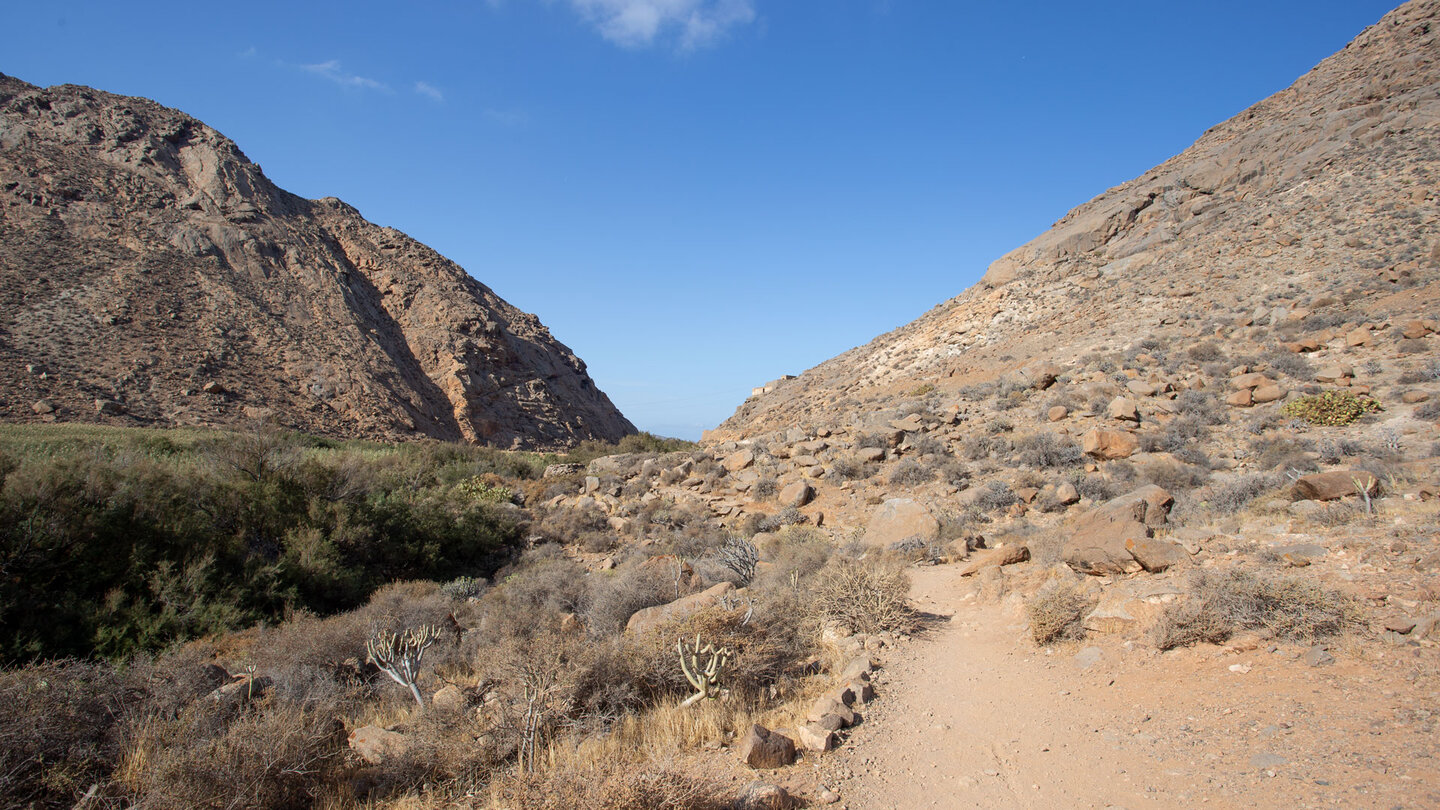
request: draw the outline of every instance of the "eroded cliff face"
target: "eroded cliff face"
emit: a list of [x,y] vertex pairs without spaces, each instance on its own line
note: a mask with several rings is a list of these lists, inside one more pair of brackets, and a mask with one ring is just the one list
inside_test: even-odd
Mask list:
[[587,375],[584,363],[531,315],[514,308],[454,263],[397,230],[374,225],[338,199],[306,200],[278,188],[229,139],[190,116],[149,101],[73,86],[40,89],[0,74],[0,419],[218,425],[259,418],[309,432],[388,439],[426,437],[521,447],[559,447],[587,439],[615,440],[635,430]]
[[1279,301],[1298,306],[1331,295],[1374,295],[1399,288],[1435,294],[1440,236],[1440,1],[1416,0],[1397,9],[1282,91],[1214,127],[1182,154],[1076,208],[1045,233],[994,262],[981,282],[907,325],[822,364],[771,392],[750,399],[712,435],[715,439],[738,438],[793,425],[845,425],[923,385],[954,386],[989,378],[1035,361],[1072,363],[1081,356],[1141,340],[1158,327],[1188,326],[1192,334],[1213,333]]

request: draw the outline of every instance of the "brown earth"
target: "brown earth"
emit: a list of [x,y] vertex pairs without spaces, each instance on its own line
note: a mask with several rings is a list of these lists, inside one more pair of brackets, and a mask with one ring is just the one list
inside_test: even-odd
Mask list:
[[1389,648],[1353,640],[1330,645],[1337,662],[1315,668],[1304,661],[1304,645],[1239,643],[1158,653],[1143,644],[1102,638],[1043,650],[1030,641],[1020,598],[980,602],[953,565],[914,570],[916,603],[937,618],[932,630],[890,657],[881,696],[836,756],[816,762],[816,778],[842,795],[841,808],[968,808],[1247,807],[1268,808],[1351,807],[1431,807],[1440,805],[1439,745],[1434,735],[1440,658],[1435,647]]
[[255,419],[325,435],[395,439],[426,437],[522,447],[562,447],[586,439],[617,440],[635,430],[591,380],[582,361],[531,315],[514,308],[455,264],[395,229],[376,226],[338,199],[305,200],[278,188],[225,136],[184,114],[149,101],[70,85],[43,89],[0,74],[0,421],[60,421],[153,425],[223,425]]

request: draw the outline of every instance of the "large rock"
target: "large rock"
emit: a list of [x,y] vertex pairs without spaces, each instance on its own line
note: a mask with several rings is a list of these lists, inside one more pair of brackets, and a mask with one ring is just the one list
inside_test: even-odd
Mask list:
[[753,464],[755,460],[755,454],[752,449],[745,448],[736,451],[725,458],[722,462],[722,466],[729,472],[736,472],[745,469]]
[[682,620],[702,610],[715,606],[725,594],[735,590],[734,584],[729,581],[718,583],[703,591],[683,597],[666,604],[644,608],[631,615],[626,626],[626,631],[639,634],[649,632],[669,622]]
[[865,543],[873,546],[888,547],[894,543],[914,537],[926,542],[937,540],[939,533],[939,522],[923,504],[908,498],[888,499],[877,508],[869,520],[864,538]]
[[789,484],[780,491],[778,498],[780,505],[788,507],[799,508],[807,505],[813,500],[815,493],[813,486],[806,482],[801,481]]
[[796,728],[796,738],[800,746],[806,750],[817,751],[828,751],[834,748],[836,743],[836,735],[834,730],[828,729],[817,723],[805,723]]
[[1107,418],[1114,420],[1138,422],[1140,418],[1136,404],[1133,400],[1123,397],[1117,397],[1109,403],[1107,410]]
[[409,748],[409,740],[401,733],[373,725],[367,725],[352,731],[348,739],[349,746],[361,759],[370,764],[377,765],[381,764],[388,758],[404,753]]
[[981,550],[974,553],[958,573],[962,576],[971,576],[986,568],[998,567],[1028,561],[1031,555],[1029,549],[1025,544],[1011,543],[992,549]]
[[1161,550],[1152,544],[1153,526],[1163,525],[1174,498],[1161,488],[1151,485],[1111,500],[1091,510],[1080,518],[1062,550],[1062,558],[1072,568],[1081,573],[1099,576],[1137,572],[1145,566],[1131,550],[1140,547],[1143,555],[1157,559]]
[[1135,436],[1131,433],[1100,428],[1093,428],[1082,435],[1082,452],[1099,460],[1111,460],[1127,458],[1138,450],[1139,444]]
[[1296,500],[1330,501],[1339,499],[1346,496],[1366,493],[1373,497],[1380,493],[1380,483],[1377,477],[1365,470],[1336,470],[1306,475],[1296,480],[1292,488],[1292,497]]
[[1147,572],[1156,573],[1189,563],[1190,559],[1184,548],[1178,544],[1159,537],[1140,538],[1131,536],[1126,541],[1126,547],[1133,557]]
[[758,724],[753,724],[738,746],[738,753],[743,762],[753,769],[772,769],[786,766],[795,762],[796,748],[793,740],[782,734],[770,730]]

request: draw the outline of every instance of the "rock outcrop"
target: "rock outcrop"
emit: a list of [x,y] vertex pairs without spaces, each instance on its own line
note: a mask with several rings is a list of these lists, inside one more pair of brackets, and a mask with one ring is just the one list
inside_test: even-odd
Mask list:
[[522,447],[560,447],[588,439],[616,440],[635,430],[587,375],[585,364],[534,317],[508,304],[457,265],[393,228],[377,226],[337,199],[306,200],[276,187],[228,138],[188,115],[148,101],[75,86],[38,88],[0,73],[0,419],[7,421],[94,421],[117,424],[220,425],[261,418],[283,426],[323,434],[393,439],[426,437]]

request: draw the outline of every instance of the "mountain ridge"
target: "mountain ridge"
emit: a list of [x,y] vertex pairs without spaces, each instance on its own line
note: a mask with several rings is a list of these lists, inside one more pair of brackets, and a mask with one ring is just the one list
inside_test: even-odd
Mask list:
[[315,433],[388,439],[425,437],[519,447],[569,446],[588,438],[613,441],[636,430],[589,377],[584,363],[534,316],[516,309],[454,263],[395,229],[375,225],[337,198],[307,200],[277,187],[229,138],[190,116],[152,101],[71,85],[41,89],[0,73],[0,303],[0,420],[76,420],[168,425],[223,425],[256,418]]

